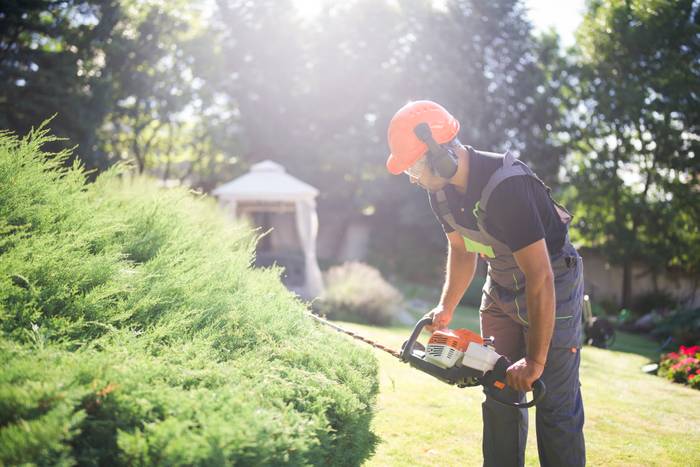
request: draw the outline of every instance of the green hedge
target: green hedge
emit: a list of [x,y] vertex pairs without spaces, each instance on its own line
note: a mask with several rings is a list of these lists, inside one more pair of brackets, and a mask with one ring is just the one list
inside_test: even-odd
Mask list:
[[307,307],[281,285],[279,269],[251,269],[255,239],[248,230],[233,228],[219,213],[214,200],[180,189],[157,189],[153,180],[125,176],[125,167],[118,166],[89,184],[81,167],[63,168],[67,154],[43,154],[41,146],[52,139],[43,127],[21,140],[4,132],[0,136],[0,465],[219,465],[262,466],[286,465],[359,465],[373,453],[379,439],[369,430],[378,391],[377,363],[373,353],[303,315]]

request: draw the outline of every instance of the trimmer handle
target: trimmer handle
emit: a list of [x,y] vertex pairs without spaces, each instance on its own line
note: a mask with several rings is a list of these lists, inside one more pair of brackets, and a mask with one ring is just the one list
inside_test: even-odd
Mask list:
[[412,350],[415,344],[420,333],[425,326],[432,324],[432,318],[428,317],[424,317],[416,324],[412,333],[408,340],[402,348],[400,358],[404,363],[408,362]]
[[501,398],[500,393],[500,389],[505,386],[506,375],[506,371],[510,364],[509,360],[505,356],[501,356],[494,366],[493,370],[486,373],[482,379],[482,383],[488,396],[496,402],[507,407],[523,409],[535,406],[544,397],[546,389],[545,385],[539,378],[532,383],[533,391],[533,398],[530,402],[524,403],[514,402],[510,402]]

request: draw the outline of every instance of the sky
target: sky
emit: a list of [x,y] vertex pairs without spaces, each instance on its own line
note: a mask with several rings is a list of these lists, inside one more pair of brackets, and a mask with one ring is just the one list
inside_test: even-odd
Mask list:
[[[532,22],[536,33],[543,31],[547,31],[553,26],[561,38],[561,46],[566,47],[573,45],[574,41],[573,33],[583,20],[584,0],[523,0],[523,2],[529,10],[529,18]],[[302,14],[312,15],[320,9],[321,0],[295,0]],[[439,2],[442,0],[434,0],[433,1]]]
[[584,0],[524,0],[524,4],[529,10],[528,16],[533,24],[536,33],[543,31],[547,31],[553,26],[561,38],[561,46],[568,47],[575,43],[573,34],[583,20],[583,13],[585,5]]

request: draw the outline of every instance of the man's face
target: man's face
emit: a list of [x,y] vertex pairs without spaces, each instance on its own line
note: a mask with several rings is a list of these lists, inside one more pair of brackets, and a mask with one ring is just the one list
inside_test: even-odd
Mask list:
[[436,193],[444,189],[444,187],[448,184],[448,180],[441,179],[432,174],[428,168],[426,168],[421,175],[420,178],[416,178],[409,175],[411,183],[417,183],[417,184],[431,193]]

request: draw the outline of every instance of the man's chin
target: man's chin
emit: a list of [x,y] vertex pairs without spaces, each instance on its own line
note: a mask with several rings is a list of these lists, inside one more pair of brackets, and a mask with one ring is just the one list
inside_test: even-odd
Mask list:
[[444,189],[444,188],[446,184],[438,186],[431,186],[429,187],[423,186],[429,193],[434,194]]

